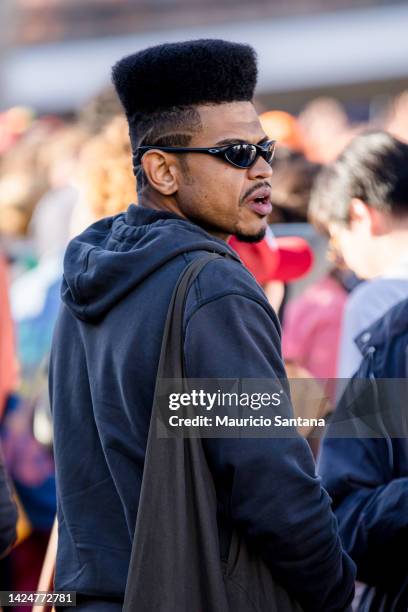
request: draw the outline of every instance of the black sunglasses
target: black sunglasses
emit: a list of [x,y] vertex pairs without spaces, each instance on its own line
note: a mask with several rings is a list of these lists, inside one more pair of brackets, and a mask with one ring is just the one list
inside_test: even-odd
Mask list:
[[245,169],[251,167],[260,155],[268,164],[272,165],[276,146],[276,140],[270,140],[258,145],[247,143],[226,145],[219,147],[204,148],[200,147],[195,148],[183,147],[171,147],[150,145],[142,146],[137,149],[136,161],[140,161],[143,154],[147,151],[155,149],[166,152],[175,153],[200,153],[209,154],[221,158],[237,168]]

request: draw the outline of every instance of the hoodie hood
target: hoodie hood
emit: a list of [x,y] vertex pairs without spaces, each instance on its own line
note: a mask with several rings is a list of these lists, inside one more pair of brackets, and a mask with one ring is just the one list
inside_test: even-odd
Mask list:
[[173,213],[148,209],[132,204],[126,212],[113,217],[105,218],[92,225],[69,243],[64,259],[64,272],[61,293],[62,300],[77,318],[86,321],[95,321],[104,316],[111,308],[145,279],[170,260],[183,253],[198,250],[227,254],[240,261],[226,243],[212,236],[195,224]]

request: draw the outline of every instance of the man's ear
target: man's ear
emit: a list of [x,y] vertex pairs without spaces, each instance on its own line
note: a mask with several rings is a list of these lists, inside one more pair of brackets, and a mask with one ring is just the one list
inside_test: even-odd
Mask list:
[[146,152],[143,156],[142,161],[142,165],[144,172],[151,187],[163,195],[170,196],[177,192],[179,185],[178,181],[179,177],[179,169],[177,163],[172,155],[162,151],[154,149]]
[[349,211],[350,217],[350,222],[353,223],[353,221],[365,226],[373,236],[382,235],[388,231],[388,222],[386,214],[373,207],[367,205],[365,202],[358,198],[353,198],[350,203]]
[[355,221],[360,222],[369,222],[370,218],[370,211],[372,210],[365,202],[358,198],[352,198],[349,205],[349,216],[351,222]]

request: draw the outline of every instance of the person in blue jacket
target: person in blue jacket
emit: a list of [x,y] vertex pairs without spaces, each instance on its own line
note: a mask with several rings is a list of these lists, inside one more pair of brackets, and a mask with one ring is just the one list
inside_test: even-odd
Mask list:
[[[274,144],[263,132],[252,102],[257,75],[256,58],[252,47],[218,40],[200,40],[153,47],[120,60],[113,69],[113,79],[128,118],[140,205],[131,205],[125,213],[97,222],[70,243],[65,256],[61,308],[54,335],[50,372],[50,392],[54,423],[59,532],[55,586],[57,590],[75,590],[86,609],[121,609],[138,505],[157,368],[167,310],[175,283],[188,263],[210,251],[226,255],[204,267],[188,295],[184,316],[184,356],[186,373],[192,378],[285,378],[278,320],[259,285],[225,242],[231,234],[252,242],[264,237],[269,212]],[[237,525],[250,543],[261,552],[275,578],[310,612],[335,612],[349,609],[354,590],[355,567],[342,549],[329,498],[316,475],[314,462],[306,441],[297,435],[278,439],[206,439],[205,449],[218,497],[221,551],[228,549],[228,526]]]
[[338,437],[329,429],[322,445],[319,468],[323,483],[332,497],[343,543],[347,551],[357,564],[357,578],[367,585],[357,608],[361,612],[400,612],[408,610],[408,422],[406,409],[408,378],[408,298],[396,305],[357,338],[356,343],[362,355],[362,363],[336,409],[334,428],[340,423],[347,423],[348,437]]

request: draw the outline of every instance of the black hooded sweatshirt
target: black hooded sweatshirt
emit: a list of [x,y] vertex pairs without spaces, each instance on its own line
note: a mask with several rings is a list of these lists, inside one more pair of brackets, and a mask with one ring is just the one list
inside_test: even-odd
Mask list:
[[[70,243],[65,256],[62,289],[62,304],[54,335],[50,371],[50,390],[54,424],[58,503],[59,537],[55,589],[105,597],[123,598],[135,524],[156,375],[167,308],[178,277],[190,260],[214,249],[230,254],[207,264],[189,292],[184,317],[184,346],[187,375],[192,378],[281,378],[285,376],[280,349],[280,330],[278,320],[259,285],[228,246],[191,222],[173,214],[131,205],[126,213],[97,222]],[[355,567],[342,550],[329,497],[321,486],[308,445],[300,436],[276,439],[206,439],[205,448],[225,523],[236,524],[262,553],[274,575],[307,610],[326,612],[345,610],[353,597]]]

